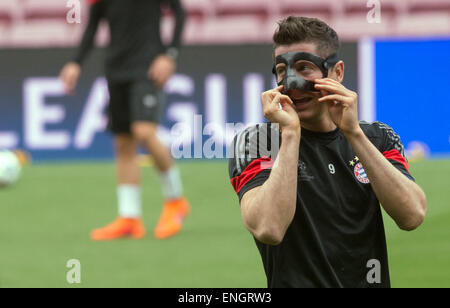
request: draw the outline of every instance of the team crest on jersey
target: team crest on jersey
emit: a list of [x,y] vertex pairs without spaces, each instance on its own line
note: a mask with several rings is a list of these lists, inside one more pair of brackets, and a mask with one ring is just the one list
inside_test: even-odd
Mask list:
[[357,180],[362,183],[365,184],[366,184],[370,183],[369,179],[362,165],[357,156],[355,156],[355,158],[348,163],[353,167],[354,165],[354,174]]
[[354,170],[354,174],[358,181],[364,184],[368,184],[370,182],[368,177],[361,163],[359,162],[355,165]]

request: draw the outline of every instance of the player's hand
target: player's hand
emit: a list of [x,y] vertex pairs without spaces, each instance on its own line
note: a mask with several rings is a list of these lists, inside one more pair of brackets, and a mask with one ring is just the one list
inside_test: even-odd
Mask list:
[[149,69],[148,74],[148,78],[154,81],[157,87],[162,88],[164,85],[174,73],[176,69],[176,64],[174,59],[167,55],[159,55],[152,63]]
[[321,91],[322,96],[319,100],[319,102],[323,102],[328,104],[329,113],[333,121],[344,134],[353,134],[359,131],[360,128],[358,118],[357,104],[358,98],[356,93],[346,88],[340,83],[330,78],[315,79],[315,88]]
[[60,76],[61,81],[63,82],[64,88],[66,94],[73,94],[79,78],[81,72],[81,68],[79,64],[74,62],[70,62],[65,65],[61,71]]
[[299,117],[296,111],[292,101],[288,96],[281,93],[283,86],[280,86],[276,88],[262,93],[261,98],[263,112],[266,119],[273,123],[278,123],[282,131],[291,130],[300,133],[300,122]]

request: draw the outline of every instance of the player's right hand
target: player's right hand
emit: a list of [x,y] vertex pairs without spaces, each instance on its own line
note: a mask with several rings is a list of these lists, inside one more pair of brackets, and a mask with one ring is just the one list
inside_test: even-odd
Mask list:
[[261,96],[262,108],[264,115],[266,119],[273,123],[278,123],[281,130],[292,130],[298,132],[300,131],[300,120],[293,103],[289,96],[285,95],[281,93],[283,86],[279,86],[275,88],[265,92]]
[[61,71],[60,76],[61,81],[63,82],[64,88],[66,94],[73,94],[79,78],[81,72],[81,68],[79,64],[74,62],[70,62],[65,65]]

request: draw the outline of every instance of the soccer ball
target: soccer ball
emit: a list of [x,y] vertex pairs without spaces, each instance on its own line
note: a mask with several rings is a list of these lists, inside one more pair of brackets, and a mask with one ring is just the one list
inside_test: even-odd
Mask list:
[[13,184],[17,182],[20,176],[22,167],[18,158],[13,152],[6,150],[0,150],[0,187],[4,186],[8,186]]

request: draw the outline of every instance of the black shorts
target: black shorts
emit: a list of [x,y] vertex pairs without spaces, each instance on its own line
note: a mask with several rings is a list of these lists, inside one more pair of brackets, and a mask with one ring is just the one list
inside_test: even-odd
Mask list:
[[150,80],[134,80],[136,81],[116,82],[108,81],[110,100],[108,108],[108,129],[114,134],[131,134],[131,124],[142,121],[145,122],[159,123],[161,113],[162,113],[164,102],[164,96],[163,91],[156,88]]

